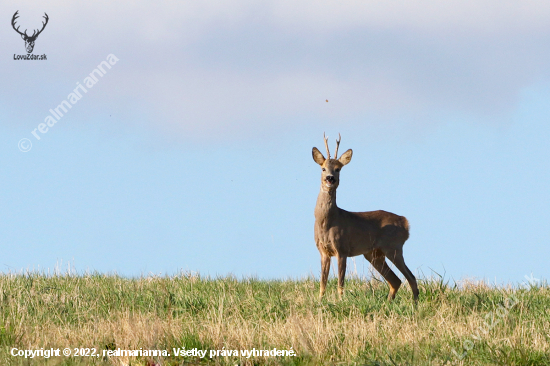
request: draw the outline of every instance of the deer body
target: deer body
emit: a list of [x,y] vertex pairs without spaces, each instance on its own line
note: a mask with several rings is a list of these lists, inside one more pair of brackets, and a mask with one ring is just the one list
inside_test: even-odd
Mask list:
[[351,161],[352,149],[346,151],[340,158],[336,159],[339,142],[338,139],[335,159],[331,159],[326,138],[325,143],[327,149],[328,159],[323,156],[317,148],[313,148],[313,159],[322,167],[321,188],[315,209],[315,224],[314,231],[316,244],[321,256],[321,274],[320,297],[324,294],[330,268],[330,258],[334,256],[338,258],[338,290],[341,297],[343,293],[347,258],[362,254],[388,282],[390,286],[389,300],[393,299],[402,282],[389,267],[385,261],[387,256],[405,276],[409,283],[413,292],[413,298],[417,300],[418,294],[416,279],[410,270],[406,267],[403,257],[402,248],[409,235],[409,223],[405,217],[381,210],[368,212],[349,212],[338,207],[336,203],[336,190],[339,184],[340,169]]
[[[379,239],[393,237],[405,241],[408,236],[408,223],[405,217],[400,216],[385,211],[361,212],[349,212],[339,208],[334,204],[335,209],[331,211],[324,208],[324,204],[319,205],[319,196],[315,214],[316,221],[315,228],[315,236],[318,249],[330,256],[341,256],[352,257],[366,254],[380,247],[384,241]],[[326,197],[327,193],[320,193],[320,196]],[[323,197],[322,200],[327,200]]]

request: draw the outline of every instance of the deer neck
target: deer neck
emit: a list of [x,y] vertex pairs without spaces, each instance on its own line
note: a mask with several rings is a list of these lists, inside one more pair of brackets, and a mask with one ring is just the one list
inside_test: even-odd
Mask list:
[[338,214],[338,208],[336,204],[336,190],[331,190],[329,191],[321,189],[317,199],[315,210],[315,217],[317,221],[328,223]]

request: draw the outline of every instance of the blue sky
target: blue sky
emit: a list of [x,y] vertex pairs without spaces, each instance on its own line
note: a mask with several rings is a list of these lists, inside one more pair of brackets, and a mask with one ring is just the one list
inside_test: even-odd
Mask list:
[[[0,3],[3,16],[0,83],[0,240],[4,248],[2,272],[50,268],[70,262],[76,269],[133,275],[193,271],[211,275],[255,275],[264,279],[319,275],[321,261],[313,240],[313,210],[319,187],[320,170],[310,157],[313,145],[323,149],[323,132],[327,133],[333,146],[338,132],[342,135],[341,150],[354,149],[353,161],[343,170],[338,196],[338,206],[351,211],[386,210],[408,217],[412,233],[404,248],[408,266],[422,277],[434,270],[456,280],[472,278],[519,283],[528,275],[547,279],[550,166],[550,79],[547,65],[550,54],[550,5],[543,1],[425,2],[413,1],[401,4],[378,1],[356,2],[199,2],[66,3]],[[110,53],[120,60],[38,141],[31,133],[68,94]],[[11,27],[10,18],[19,9],[22,28],[38,27],[45,11],[51,20],[36,42],[34,54],[47,54],[48,61],[14,61],[13,54],[25,54],[24,43]],[[354,262],[359,273],[369,275],[369,265],[359,256]],[[21,138],[31,139],[33,149],[24,153],[17,148]]]

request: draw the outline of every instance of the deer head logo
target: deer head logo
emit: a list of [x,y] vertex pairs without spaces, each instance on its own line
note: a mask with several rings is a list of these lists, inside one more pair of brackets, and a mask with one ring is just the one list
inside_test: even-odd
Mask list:
[[12,18],[12,26],[16,32],[20,34],[22,38],[25,42],[25,46],[28,54],[32,53],[34,47],[35,41],[38,36],[44,29],[47,24],[49,19],[47,14],[45,12],[45,22],[42,23],[43,25],[41,30],[35,30],[31,36],[27,35],[27,29],[23,33],[19,31],[19,25],[16,29],[16,20],[19,16],[17,10]]

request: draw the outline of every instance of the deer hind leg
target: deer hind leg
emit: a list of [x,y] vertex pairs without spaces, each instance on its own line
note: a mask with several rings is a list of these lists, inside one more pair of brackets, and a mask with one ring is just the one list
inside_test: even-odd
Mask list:
[[401,284],[401,280],[397,276],[391,269],[386,262],[384,253],[379,250],[375,250],[364,255],[365,257],[372,265],[383,277],[389,284],[390,290],[388,297],[389,301],[393,300]]
[[341,299],[343,295],[345,276],[346,272],[347,258],[346,256],[338,256],[338,291],[340,299]]
[[327,282],[329,274],[330,268],[331,260],[330,256],[325,253],[321,253],[321,271],[320,292],[320,298],[322,298],[325,292]]
[[413,293],[413,298],[415,302],[417,302],[419,293],[416,278],[406,265],[404,259],[403,255],[402,250],[397,250],[391,253],[385,253],[388,257],[406,278],[410,286]]

